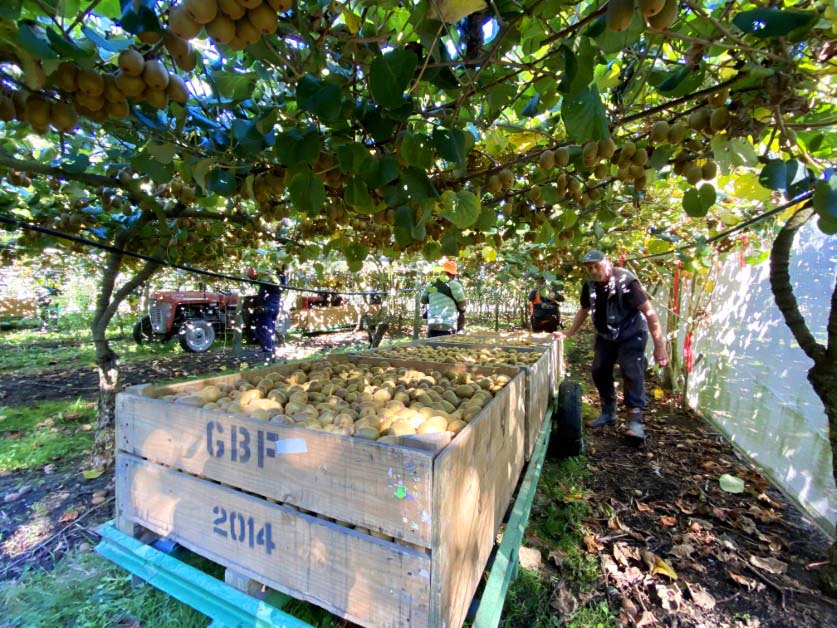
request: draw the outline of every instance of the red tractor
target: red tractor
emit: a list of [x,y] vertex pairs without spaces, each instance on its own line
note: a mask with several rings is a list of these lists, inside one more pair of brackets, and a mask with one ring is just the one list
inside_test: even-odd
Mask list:
[[[210,348],[217,337],[234,331],[238,294],[201,291],[161,291],[153,293],[148,315],[144,316],[133,326],[133,338],[138,344],[155,340],[168,341],[176,336],[184,350],[191,352],[205,352]],[[254,296],[245,296],[242,309],[243,325],[242,333],[245,340],[253,341]]]

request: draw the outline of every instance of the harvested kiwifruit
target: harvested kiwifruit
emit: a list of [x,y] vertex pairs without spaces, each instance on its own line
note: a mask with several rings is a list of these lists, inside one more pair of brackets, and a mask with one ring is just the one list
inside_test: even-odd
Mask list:
[[121,52],[118,59],[118,66],[122,72],[131,76],[138,76],[142,75],[145,65],[145,61],[142,55],[137,50],[129,48]]
[[242,18],[246,12],[246,8],[235,0],[218,0],[219,12],[224,14],[227,17],[234,21]]
[[183,4],[171,7],[169,14],[169,27],[174,34],[181,39],[188,40],[195,38],[200,32],[201,28],[201,24],[194,20],[187,12]]
[[637,0],[637,5],[643,17],[647,18],[656,15],[664,8],[665,0]]
[[667,140],[670,127],[669,123],[663,119],[654,123],[652,127],[650,136],[652,141],[655,143],[665,143]]
[[621,32],[628,28],[632,20],[634,7],[634,0],[609,0],[607,4],[606,15],[605,17],[607,28],[615,32]]
[[52,126],[58,130],[64,132],[69,132],[76,128],[78,121],[77,115],[73,107],[67,103],[60,101],[52,104],[50,112]]
[[659,32],[670,28],[676,19],[678,14],[678,0],[666,0],[664,6],[657,14],[646,17],[646,24],[651,30]]
[[169,74],[164,65],[158,60],[152,59],[146,61],[142,76],[143,80],[150,89],[154,91],[164,91],[168,85],[169,78]]
[[276,11],[272,9],[266,4],[260,4],[249,11],[247,17],[256,30],[262,35],[271,35],[276,32],[278,25],[278,17]]
[[183,7],[187,14],[196,22],[201,25],[207,24],[214,20],[218,12],[218,5],[217,0],[183,0]]
[[180,77],[174,74],[170,74],[166,92],[170,99],[180,104],[185,104],[189,98],[189,93],[185,83]]
[[214,20],[205,27],[208,35],[215,43],[219,43],[225,45],[232,41],[236,34],[236,29],[235,22],[224,14],[219,13]]
[[78,88],[77,78],[78,70],[74,64],[67,62],[62,62],[52,77],[54,83],[58,89],[66,93],[74,93]]
[[236,0],[240,5],[247,9],[253,9],[257,7],[262,4],[262,0]]
[[102,75],[90,69],[81,69],[78,73],[77,80],[79,91],[88,96],[98,96],[102,94],[104,90],[104,80]]

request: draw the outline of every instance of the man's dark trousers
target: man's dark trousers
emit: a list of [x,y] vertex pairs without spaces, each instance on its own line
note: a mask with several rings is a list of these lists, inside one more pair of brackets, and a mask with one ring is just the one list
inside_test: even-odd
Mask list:
[[624,383],[624,395],[625,403],[628,408],[644,408],[646,399],[644,388],[644,353],[648,334],[646,330],[633,333],[622,341],[610,341],[597,334],[595,344],[595,353],[592,368],[592,376],[604,408],[609,403],[615,404],[616,398],[613,377],[614,364],[619,363]]
[[432,338],[435,337],[445,336],[454,334],[454,330],[446,330],[430,329],[428,332],[428,337]]
[[274,349],[276,337],[275,330],[276,320],[278,313],[278,309],[264,307],[259,314],[258,320],[254,334],[257,341],[261,347],[262,351],[272,353]]

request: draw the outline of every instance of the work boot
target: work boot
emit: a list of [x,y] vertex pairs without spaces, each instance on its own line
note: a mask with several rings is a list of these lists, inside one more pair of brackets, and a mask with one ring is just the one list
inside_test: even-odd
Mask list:
[[616,406],[615,402],[610,402],[603,404],[601,414],[594,420],[588,423],[588,427],[595,428],[603,427],[611,424],[615,422]]
[[645,440],[645,433],[642,420],[642,413],[639,411],[629,413],[629,424],[628,435],[641,440]]

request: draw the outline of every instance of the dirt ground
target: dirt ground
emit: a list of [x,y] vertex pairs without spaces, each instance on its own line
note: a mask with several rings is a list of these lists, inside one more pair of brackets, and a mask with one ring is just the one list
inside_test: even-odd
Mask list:
[[[581,497],[591,503],[593,515],[586,523],[591,532],[585,540],[587,551],[599,560],[602,583],[593,593],[574,591],[562,576],[563,556],[529,531],[524,545],[541,551],[543,568],[556,582],[550,605],[561,616],[584,604],[606,599],[626,626],[779,626],[808,627],[837,626],[837,604],[816,591],[816,564],[824,558],[829,541],[697,414],[680,408],[675,399],[657,390],[657,382],[649,381],[648,443],[640,449],[624,435],[625,424],[603,431],[587,431],[585,436],[590,465],[590,492]],[[113,479],[107,475],[90,480],[80,488],[76,479],[84,460],[62,460],[34,472],[6,474],[0,478],[0,498],[24,489],[24,494],[0,508],[0,580],[17,577],[25,565],[48,568],[70,548],[91,548],[96,542],[95,526],[113,517]],[[94,400],[97,381],[95,371],[87,367],[71,371],[54,369],[21,378],[0,377],[0,404],[9,405],[79,397]],[[124,365],[123,377],[126,384],[175,379],[256,364],[254,351],[237,358],[226,349],[208,354],[180,354]],[[289,359],[365,342],[365,334],[344,333],[312,337],[283,347],[282,355]],[[593,356],[582,339],[567,356],[569,375],[584,383],[588,404],[597,405],[587,369]],[[717,479],[724,473],[745,480],[742,493],[724,492]],[[545,506],[541,497],[533,506],[533,517]]]
[[[562,614],[591,599],[607,597],[611,608],[616,609],[624,626],[675,626],[810,627],[837,626],[837,604],[819,593],[814,573],[828,550],[829,540],[698,414],[681,408],[675,399],[662,393],[652,375],[647,384],[649,407],[645,415],[648,437],[644,448],[628,437],[624,409],[615,427],[584,432],[589,460],[591,492],[583,497],[592,505],[593,518],[586,522],[591,532],[585,539],[588,553],[598,557],[603,585],[593,595],[567,589],[561,582],[562,556],[529,534],[527,544],[541,550],[545,570],[558,577],[550,605]],[[571,377],[585,386],[585,401],[598,411],[598,399],[588,371],[593,356],[590,344],[580,339],[566,358]],[[719,479],[724,473],[744,480],[744,492],[734,494],[721,489]]]

